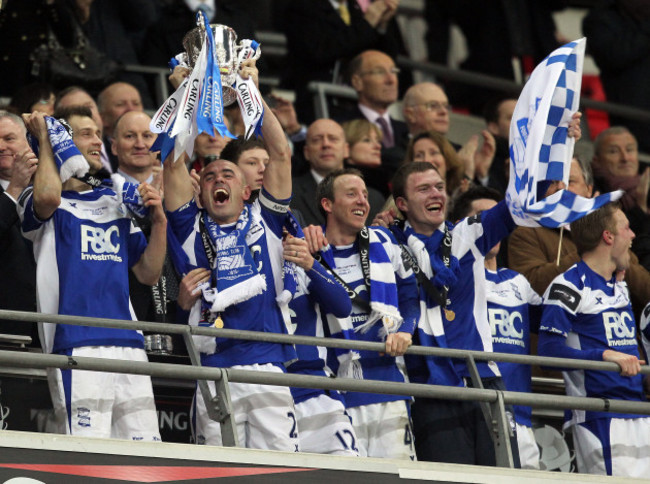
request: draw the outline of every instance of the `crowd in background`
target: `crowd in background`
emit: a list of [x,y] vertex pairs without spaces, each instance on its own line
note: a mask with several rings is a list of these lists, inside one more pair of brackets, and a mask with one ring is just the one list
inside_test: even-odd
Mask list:
[[[411,73],[397,66],[396,57],[407,52],[397,20],[400,0],[225,1],[179,0],[7,0],[0,11],[0,63],[4,73],[0,95],[10,100],[0,113],[0,308],[37,311],[37,289],[46,266],[48,230],[82,227],[81,245],[100,247],[105,255],[128,241],[129,259],[128,278],[105,279],[121,288],[113,306],[126,309],[105,313],[95,308],[59,313],[178,323],[221,325],[238,318],[264,319],[263,331],[286,333],[284,308],[260,288],[256,309],[274,307],[264,316],[211,308],[196,288],[220,275],[209,255],[202,268],[202,213],[209,214],[207,237],[218,248],[221,226],[257,227],[267,259],[252,252],[251,258],[270,286],[280,284],[283,262],[300,267],[290,318],[296,334],[328,335],[386,342],[386,356],[328,353],[240,346],[217,339],[216,348],[201,349],[204,364],[310,374],[348,376],[361,371],[363,378],[472,386],[470,375],[464,365],[415,360],[403,355],[410,344],[536,355],[538,331],[541,354],[619,362],[625,387],[636,373],[650,299],[650,170],[639,161],[639,151],[650,149],[646,124],[617,118],[593,139],[593,157],[574,157],[568,182],[552,182],[544,196],[566,189],[585,198],[622,189],[619,207],[604,215],[604,231],[625,238],[623,252],[610,255],[616,262],[609,287],[625,287],[626,306],[612,302],[619,312],[631,310],[629,325],[618,315],[614,332],[632,333],[636,361],[622,361],[601,353],[558,353],[547,333],[572,332],[565,326],[550,327],[541,312],[565,310],[577,329],[578,314],[595,312],[583,305],[578,309],[554,289],[559,282],[576,289],[580,284],[569,273],[604,248],[575,239],[589,228],[515,227],[503,201],[508,183],[510,121],[518,98],[457,83],[414,82]],[[236,103],[225,110],[226,123],[236,139],[202,133],[195,140],[193,157],[173,168],[150,151],[157,137],[148,127],[156,104],[147,77],[118,68],[105,83],[67,83],[39,74],[32,52],[54,35],[65,49],[76,45],[77,26],[91,46],[118,63],[163,67],[183,49],[183,36],[193,28],[199,7],[212,22],[232,26],[240,38],[253,38],[260,27],[285,33],[288,53],[282,64],[263,58],[256,64],[262,75],[278,75],[283,89],[295,91],[295,101],[264,92],[267,111],[262,138],[243,140],[244,126]],[[276,391],[260,385],[232,387],[245,446],[330,453],[495,465],[494,451],[478,405],[417,398],[411,409],[403,398],[369,398],[368,394],[326,395]],[[552,13],[566,7],[569,1],[494,1],[479,2],[425,1],[428,61],[446,63],[450,25],[459,25],[467,40],[468,56],[461,68],[510,79],[522,79],[564,39],[554,26]],[[645,109],[650,101],[645,81],[650,7],[642,0],[603,1],[586,15],[583,26],[609,100]],[[131,232],[115,243],[106,227],[85,233],[84,215],[66,208],[75,221],[62,223],[61,207],[78,199],[66,191],[120,194],[118,186],[94,186],[86,179],[46,183],[45,162],[55,175],[54,159],[45,148],[50,127],[38,112],[68,121],[72,140],[94,173],[135,186],[150,214],[115,215],[111,222]],[[372,318],[377,296],[363,288],[365,304],[353,299],[347,310],[331,302],[348,296],[331,288],[383,284],[379,251],[391,269],[395,295],[380,302],[398,308],[399,331],[346,333],[344,319],[351,313],[352,326]],[[129,352],[140,344],[128,336],[55,336],[20,322],[2,321],[0,333],[28,334],[48,352],[74,352],[93,346],[121,346],[123,359],[147,359]],[[399,254],[399,242],[417,255],[420,246],[435,259],[446,260],[440,243],[449,231],[452,264],[430,262],[442,298],[436,305]],[[530,367],[488,363],[478,369],[485,388],[530,391]],[[348,84],[357,92],[357,102],[330,100],[330,118],[316,118],[308,85],[312,80]],[[539,468],[529,409],[514,408],[516,461],[523,467]],[[140,428],[112,429],[102,436],[132,438],[152,422],[152,393],[124,393],[123,413],[140,412]],[[456,108],[483,116],[486,125],[462,146],[449,139],[451,111]],[[195,438],[198,443],[221,444],[220,432],[203,405],[199,388]],[[396,227],[400,230],[367,229],[372,256],[366,273],[356,252],[364,225]],[[325,446],[310,417],[327,414],[338,450]],[[61,280],[68,273],[57,252],[57,297],[87,289]],[[283,433],[281,418],[259,401],[273,398],[286,421],[295,423],[285,440],[269,436]],[[602,447],[606,431],[585,426],[579,441]],[[620,474],[621,469],[586,459],[578,463],[582,471]],[[465,442],[440,430],[445,421],[467,433]],[[89,415],[60,432],[84,434]],[[295,225],[268,207],[289,206]],[[222,218],[223,207],[242,196],[236,212]],[[420,204],[414,179],[433,194]],[[574,115],[569,136],[580,137],[580,114]],[[66,390],[62,390],[54,406],[65,415]],[[331,257],[311,257],[329,243],[334,248]],[[434,306],[442,313],[437,324],[426,315]],[[306,241],[293,240],[297,224],[304,229]],[[41,144],[40,153],[27,143],[27,132]],[[609,389],[587,387],[586,395],[607,394]],[[174,88],[186,74],[176,70],[170,79]],[[176,260],[175,250],[190,258],[187,267]],[[225,180],[229,169],[244,188]],[[390,108],[401,100],[399,120]],[[439,448],[441,439],[450,442],[445,453]],[[65,375],[54,384],[67,389]],[[125,389],[149,384],[126,382]],[[640,376],[633,390],[642,395]],[[153,430],[144,439],[161,439]],[[613,219],[626,233],[608,225]],[[246,74],[258,78],[255,66]],[[278,370],[276,365],[299,360]],[[262,406],[265,420],[255,414]]]

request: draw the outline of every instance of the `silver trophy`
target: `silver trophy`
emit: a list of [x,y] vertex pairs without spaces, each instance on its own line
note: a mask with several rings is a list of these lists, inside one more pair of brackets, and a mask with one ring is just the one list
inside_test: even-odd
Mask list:
[[[232,87],[235,83],[240,61],[239,60],[239,54],[246,46],[237,43],[237,35],[233,29],[227,26],[218,24],[212,24],[211,27],[213,33],[215,44],[215,52],[221,75],[223,98],[223,105],[227,106],[235,102],[237,97],[235,89]],[[205,37],[205,27],[200,22],[199,26],[193,29],[186,34],[182,42],[186,52],[186,62],[190,68],[194,68],[196,62],[200,52],[203,40]]]

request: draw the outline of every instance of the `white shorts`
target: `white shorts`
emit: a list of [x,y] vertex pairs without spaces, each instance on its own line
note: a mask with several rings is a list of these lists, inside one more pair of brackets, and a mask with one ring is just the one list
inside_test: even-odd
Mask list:
[[572,428],[578,471],[584,473],[629,477],[648,478],[650,474],[650,417],[626,419],[621,418],[599,419],[573,426]]
[[351,418],[357,436],[359,455],[363,457],[371,457],[405,459],[416,460],[414,446],[414,442],[408,410],[409,403],[405,400],[391,401],[348,408],[347,411]]
[[540,469],[540,465],[539,461],[540,455],[539,448],[536,442],[533,429],[530,427],[516,423],[516,432],[520,461],[522,469]]
[[359,452],[357,446],[356,435],[350,419],[342,402],[327,395],[322,394],[297,404],[295,406],[298,423],[300,447],[301,452],[319,453],[324,454],[358,456]]
[[[60,432],[79,436],[152,441],[161,441],[155,404],[150,376],[78,370],[65,370],[50,368],[48,372],[48,383]],[[73,348],[72,356],[127,360],[148,362],[145,350],[137,348],[107,346]]]
[[[292,452],[299,451],[297,423],[293,399],[288,387],[230,382],[229,386],[239,445],[248,448],[278,450]],[[199,387],[197,387],[193,409],[194,437],[198,444],[216,445],[222,446],[220,423],[209,418]],[[271,363],[267,364],[239,365],[231,367],[235,369],[283,373],[282,369]],[[213,396],[215,393],[215,385],[213,381],[207,381]]]

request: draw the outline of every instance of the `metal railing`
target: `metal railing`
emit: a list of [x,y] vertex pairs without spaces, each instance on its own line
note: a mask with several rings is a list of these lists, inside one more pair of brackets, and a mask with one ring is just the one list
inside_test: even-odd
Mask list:
[[[267,384],[271,385],[401,395],[449,400],[476,401],[480,403],[494,442],[498,466],[513,467],[509,437],[511,432],[505,413],[505,405],[526,405],[534,408],[555,409],[576,409],[592,411],[606,411],[650,415],[650,403],[526,393],[483,389],[475,364],[475,360],[505,362],[568,368],[620,372],[618,365],[614,363],[520,355],[416,346],[410,347],[406,353],[427,356],[440,356],[466,359],[472,375],[473,388],[461,388],[435,385],[335,378],[290,374],[279,374],[224,368],[203,367],[191,336],[197,335],[286,344],[298,344],[382,352],[386,347],[381,343],[224,329],[128,320],[114,320],[0,310],[0,318],[26,322],[38,322],[141,330],[151,332],[183,335],[192,365],[139,362],[8,351],[0,351],[0,366],[15,368],[54,368],[141,374],[155,377],[197,380],[201,388],[210,417],[221,423],[223,443],[227,446],[237,445],[237,438],[227,382]],[[207,385],[207,380],[214,381],[217,389],[216,395],[211,395]],[[643,365],[641,372],[650,375],[650,367]]]

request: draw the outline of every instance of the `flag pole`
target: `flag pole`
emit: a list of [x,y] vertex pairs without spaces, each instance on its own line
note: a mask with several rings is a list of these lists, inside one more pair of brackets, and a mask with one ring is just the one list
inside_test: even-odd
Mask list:
[[560,237],[559,242],[557,255],[556,262],[556,266],[559,266],[560,264],[560,257],[562,244],[563,238],[564,225],[560,229]]

